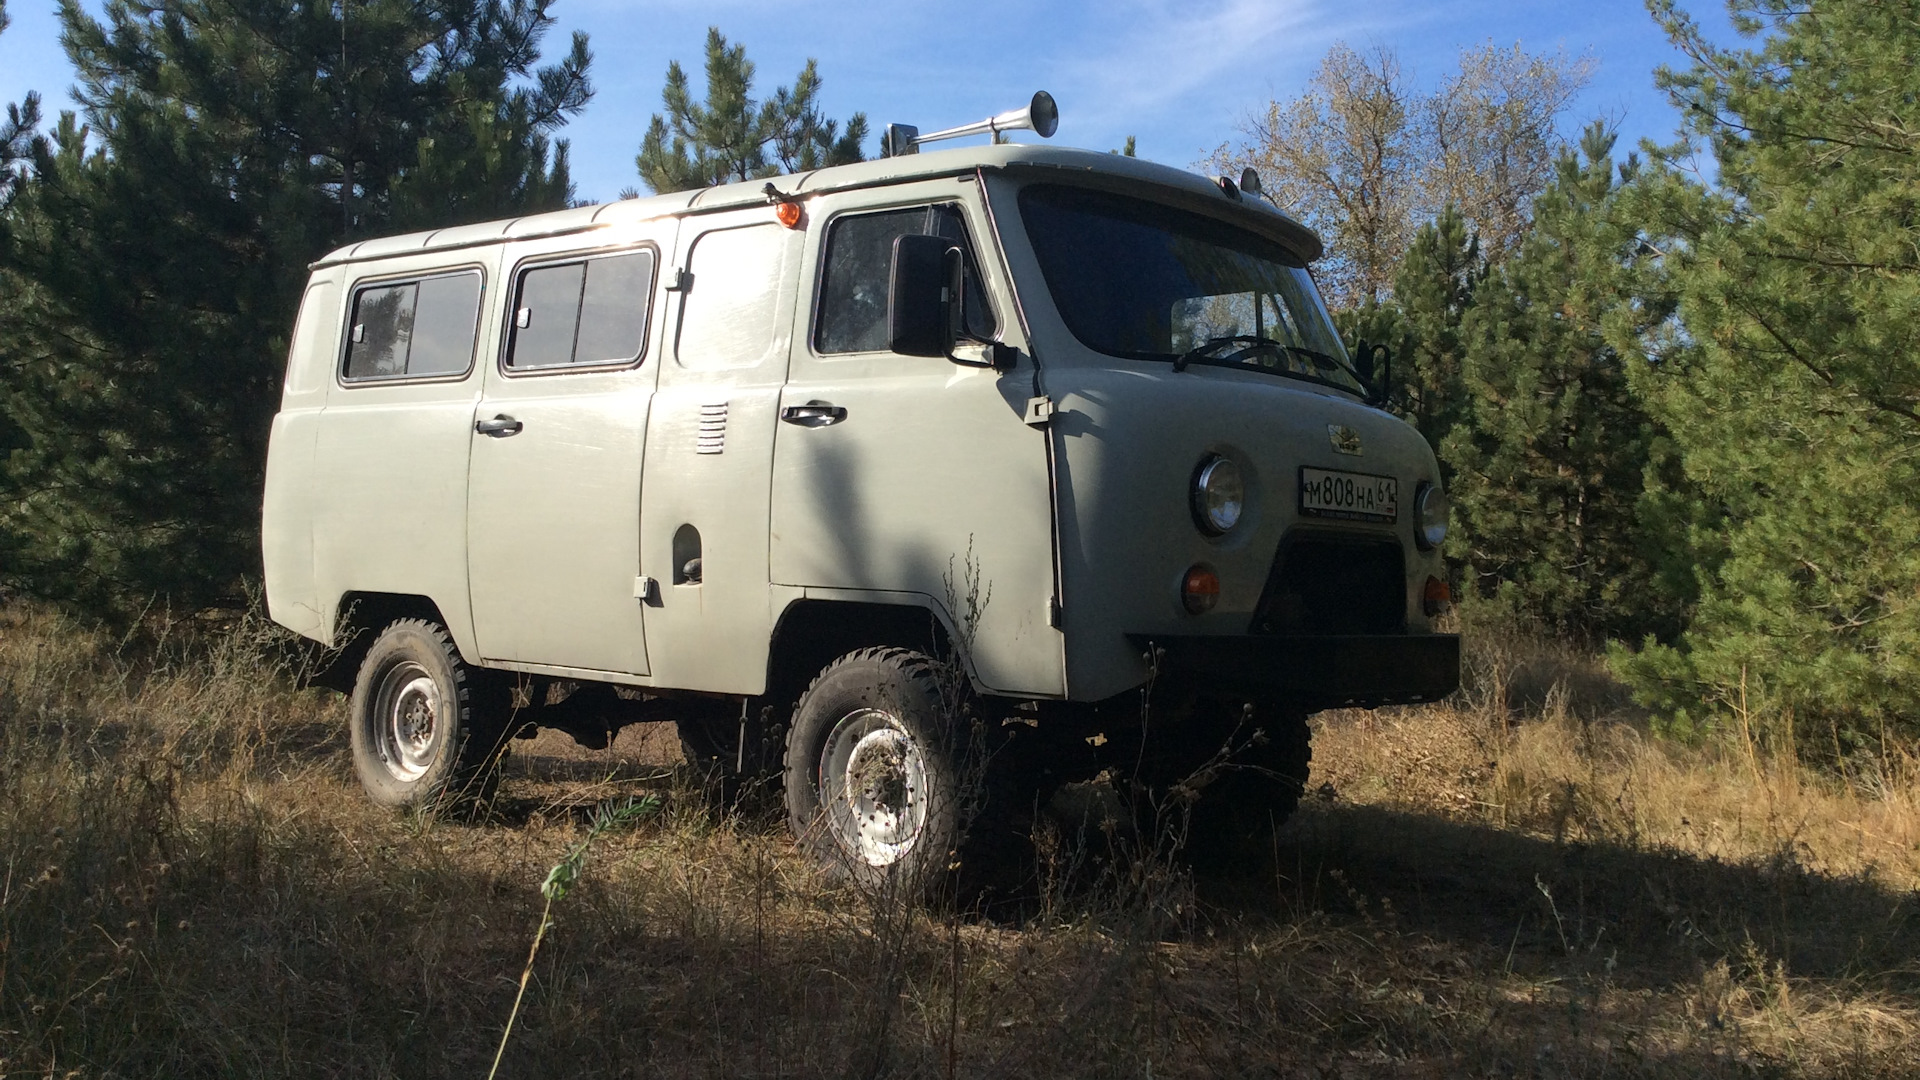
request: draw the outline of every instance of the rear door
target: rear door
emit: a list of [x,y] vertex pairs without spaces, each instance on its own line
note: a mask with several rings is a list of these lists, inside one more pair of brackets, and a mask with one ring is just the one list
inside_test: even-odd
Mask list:
[[470,586],[478,646],[486,659],[566,669],[640,675],[649,673],[641,603],[634,593],[640,553],[641,466],[655,368],[648,342],[662,245],[646,242],[588,252],[544,252],[532,245],[513,252],[502,351],[488,369],[484,390],[472,412],[469,520]]
[[496,252],[483,249],[448,266],[446,255],[419,256],[350,267],[340,345],[315,438],[313,561],[316,594],[327,609],[351,591],[426,595],[435,603],[463,651],[470,643],[466,578],[467,473],[472,406],[485,362],[478,343],[488,339],[485,297],[492,294]]

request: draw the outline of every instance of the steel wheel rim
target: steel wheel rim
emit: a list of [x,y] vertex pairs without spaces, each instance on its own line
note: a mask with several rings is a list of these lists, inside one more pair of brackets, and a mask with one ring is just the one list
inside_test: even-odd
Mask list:
[[820,759],[819,794],[830,830],[841,847],[855,858],[873,867],[888,867],[908,855],[926,826],[928,794],[926,761],[919,746],[896,717],[879,709],[860,709],[838,720],[825,742]]
[[439,740],[442,703],[439,685],[425,668],[409,660],[396,665],[383,677],[375,711],[375,734],[379,756],[389,773],[399,782],[410,783],[419,780],[432,765]]

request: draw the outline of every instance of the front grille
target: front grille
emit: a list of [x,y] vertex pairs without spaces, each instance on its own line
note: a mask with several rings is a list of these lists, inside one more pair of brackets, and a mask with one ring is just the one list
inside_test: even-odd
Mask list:
[[1397,634],[1405,631],[1407,603],[1404,564],[1400,547],[1392,541],[1304,535],[1283,541],[1252,623],[1252,634],[1303,635]]

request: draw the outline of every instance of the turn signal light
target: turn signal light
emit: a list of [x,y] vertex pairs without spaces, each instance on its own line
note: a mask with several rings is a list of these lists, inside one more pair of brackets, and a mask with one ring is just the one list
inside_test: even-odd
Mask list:
[[1191,614],[1200,614],[1210,610],[1216,605],[1220,594],[1220,582],[1214,570],[1204,565],[1195,565],[1186,572],[1181,588],[1183,607]]
[[1450,587],[1448,583],[1430,575],[1425,584],[1423,606],[1424,613],[1430,617],[1439,615],[1446,611],[1451,603]]

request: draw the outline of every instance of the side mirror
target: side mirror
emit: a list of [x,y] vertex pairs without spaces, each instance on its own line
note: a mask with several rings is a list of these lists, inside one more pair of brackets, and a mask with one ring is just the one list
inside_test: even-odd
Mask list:
[[1356,343],[1352,358],[1354,371],[1371,392],[1374,382],[1374,364],[1373,345],[1363,340]]
[[1359,342],[1354,366],[1368,388],[1367,403],[1382,408],[1388,405],[1391,389],[1391,351],[1386,345]]
[[912,356],[951,356],[957,337],[956,324],[960,304],[963,256],[959,247],[946,238],[928,235],[902,235],[895,240],[892,256],[888,302],[888,348],[895,353]]

